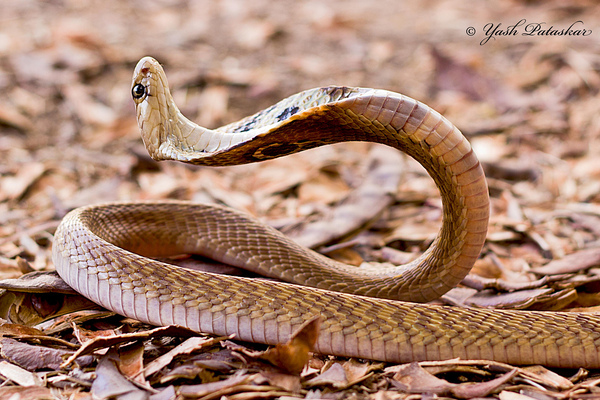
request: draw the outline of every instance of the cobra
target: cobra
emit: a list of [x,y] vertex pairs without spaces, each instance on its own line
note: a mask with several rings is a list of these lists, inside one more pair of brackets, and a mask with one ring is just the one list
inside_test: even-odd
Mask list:
[[[55,235],[53,257],[58,273],[74,289],[92,301],[123,315],[156,325],[178,324],[197,331],[222,335],[235,334],[239,340],[273,344],[287,341],[294,330],[318,314],[323,318],[315,350],[321,353],[402,363],[413,361],[457,358],[494,360],[514,364],[540,364],[559,367],[600,367],[600,317],[579,313],[490,310],[423,304],[442,295],[462,280],[478,257],[485,240],[489,216],[488,190],[483,171],[470,145],[457,128],[432,108],[399,93],[365,88],[329,87],[303,91],[241,121],[213,130],[202,128],[183,116],[172,99],[164,71],[157,61],[147,56],[136,65],[131,88],[144,143],[153,159],[218,166],[243,164],[269,159],[322,145],[346,141],[372,141],[395,147],[422,163],[439,188],[443,204],[442,229],[428,250],[408,265],[378,269],[349,267],[295,244],[280,233],[239,212],[224,207],[173,201],[118,203],[90,206],[74,210],[65,217]],[[198,253],[235,266],[243,267],[290,283],[251,279],[185,270],[147,258],[179,253]]]

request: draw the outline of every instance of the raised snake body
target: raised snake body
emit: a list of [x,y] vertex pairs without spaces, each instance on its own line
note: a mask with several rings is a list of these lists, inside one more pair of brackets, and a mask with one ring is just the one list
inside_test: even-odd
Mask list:
[[[318,314],[323,318],[315,350],[321,353],[397,362],[456,358],[495,360],[515,364],[539,364],[564,367],[600,368],[600,317],[577,313],[484,310],[412,303],[434,300],[460,282],[471,268],[480,253],[487,231],[489,204],[487,185],[480,165],[469,144],[457,128],[433,109],[408,97],[383,90],[332,87],[309,90],[293,96],[253,116],[215,130],[201,128],[184,117],[173,102],[162,67],[153,59],[145,56],[135,68],[132,89],[143,140],[152,157],[208,165],[232,165],[266,160],[327,144],[345,141],[374,141],[398,148],[422,163],[440,189],[444,212],[442,229],[429,249],[414,262],[397,268],[367,269],[346,266],[302,247],[244,214],[223,207],[177,202],[118,203],[78,208],[67,215],[56,232],[53,253],[56,269],[66,282],[85,297],[117,313],[156,325],[178,324],[197,331],[223,335],[235,334],[238,339],[269,344],[286,342],[295,329]],[[159,256],[191,252],[309,287],[184,270],[138,255]]]

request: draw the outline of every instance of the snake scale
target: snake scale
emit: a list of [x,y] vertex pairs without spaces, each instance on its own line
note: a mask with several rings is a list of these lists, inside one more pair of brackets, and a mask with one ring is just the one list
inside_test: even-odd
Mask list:
[[[320,353],[396,362],[459,358],[492,360],[514,364],[538,364],[561,367],[600,367],[600,316],[579,313],[487,310],[426,304],[458,284],[473,266],[485,241],[489,216],[488,187],[480,164],[463,134],[435,110],[409,97],[388,91],[362,88],[330,87],[303,91],[238,122],[210,131],[184,118],[172,99],[164,72],[158,61],[146,56],[136,65],[131,89],[144,142],[152,158],[216,166],[243,164],[275,158],[319,146],[346,141],[373,141],[397,148],[419,161],[438,185],[443,203],[443,220],[441,230],[429,249],[409,265],[379,270],[346,266],[295,244],[280,233],[239,212],[224,207],[175,201],[103,204],[71,210],[55,233],[53,256],[57,271],[70,286],[87,298],[122,315],[156,325],[178,324],[197,331],[222,335],[234,334],[240,340],[271,344],[287,341],[293,331],[317,314],[323,318],[315,350]],[[189,271],[147,258],[193,252],[292,283],[286,283]]]

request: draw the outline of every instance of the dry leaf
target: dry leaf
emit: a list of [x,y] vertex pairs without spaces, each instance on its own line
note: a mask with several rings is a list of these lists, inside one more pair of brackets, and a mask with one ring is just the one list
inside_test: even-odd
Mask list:
[[416,363],[407,364],[396,373],[392,382],[398,388],[409,393],[427,393],[439,395],[451,394],[459,398],[463,398],[467,399],[480,397],[484,397],[499,389],[499,387],[517,375],[519,369],[514,369],[497,378],[490,381],[478,383],[472,383],[454,384],[430,374]]
[[200,397],[210,393],[217,393],[221,391],[246,384],[251,381],[253,377],[244,373],[238,373],[222,381],[201,384],[193,385],[182,385],[179,391],[181,395],[191,397],[193,396]]
[[170,336],[180,336],[184,337],[197,335],[196,333],[184,328],[177,326],[167,326],[156,328],[151,330],[132,333],[128,333],[107,337],[99,336],[87,342],[72,356],[63,363],[60,367],[65,368],[71,364],[77,357],[88,354],[98,349],[103,348],[111,347],[121,343],[125,343],[137,340],[147,340],[155,337]]
[[31,399],[42,400],[55,400],[56,398],[54,391],[48,388],[39,386],[32,386],[28,387],[18,386],[10,386],[6,387],[0,387],[0,398],[4,398],[12,400],[27,400]]
[[524,290],[513,292],[500,294],[487,290],[479,292],[465,300],[466,304],[468,304],[480,307],[515,309],[526,309],[536,302],[538,297],[552,294],[554,290],[547,288]]
[[347,376],[346,371],[340,363],[333,363],[326,371],[311,379],[306,382],[306,385],[310,387],[314,386],[329,385],[338,388],[344,388],[348,386],[349,380]]
[[147,384],[143,374],[141,373],[144,367],[144,346],[142,342],[138,341],[126,346],[119,347],[118,352],[118,359],[117,366],[120,372],[126,377],[141,385]]
[[498,391],[500,387],[509,381],[520,372],[516,369],[513,370],[493,380],[479,383],[464,383],[460,384],[451,390],[452,394],[457,397],[467,399],[485,397],[492,393]]
[[0,123],[17,129],[23,132],[26,132],[33,129],[34,125],[29,119],[17,110],[10,106],[6,104],[0,104]]
[[117,398],[121,398],[125,399],[125,397],[119,397],[127,395],[130,398],[146,399],[148,394],[127,380],[119,371],[111,355],[106,355],[100,360],[96,369],[96,378],[93,383],[91,389],[92,397],[100,399]]
[[18,385],[26,387],[31,386],[41,386],[41,381],[38,376],[16,365],[10,363],[6,361],[0,361],[0,375],[18,384]]
[[549,370],[542,366],[529,366],[521,369],[521,374],[526,377],[544,385],[545,387],[549,387],[555,390],[563,390],[570,389],[575,385],[571,381],[550,370]]
[[274,365],[291,374],[299,374],[307,363],[310,355],[318,338],[319,330],[321,322],[320,316],[315,316],[299,327],[297,331],[293,333],[290,340],[284,344],[279,344],[260,355],[260,358],[268,361]]
[[377,363],[359,362],[353,359],[351,359],[342,363],[334,362],[323,372],[307,381],[306,385],[310,387],[325,385],[326,386],[331,386],[337,389],[343,389],[354,385],[366,379],[372,375],[372,371],[383,368],[383,363]]
[[0,182],[0,201],[3,197],[6,199],[19,199],[24,196],[27,190],[40,178],[42,174],[46,172],[46,166],[42,163],[37,163],[29,163],[22,165],[14,176],[10,177],[4,177]]
[[532,268],[531,272],[538,274],[545,275],[571,273],[576,272],[600,265],[600,248],[591,248],[589,249],[581,250],[566,256],[559,260],[552,261],[542,267]]
[[400,368],[393,377],[392,384],[399,389],[408,393],[426,393],[440,395],[448,394],[452,388],[456,387],[457,385],[436,377],[430,374],[426,371],[417,363],[410,363],[412,364],[407,364]]
[[97,329],[91,330],[85,329],[81,326],[72,321],[73,333],[79,343],[83,345],[97,338],[101,338],[112,337],[117,336],[117,332],[113,329],[105,329],[107,330]]
[[144,367],[143,371],[139,371],[146,377],[150,376],[164,367],[170,364],[174,357],[181,354],[188,354],[200,349],[214,344],[225,339],[224,337],[220,338],[213,338],[191,337],[179,345],[168,352],[155,359]]
[[538,397],[533,397],[527,396],[523,394],[518,393],[509,391],[503,391],[498,394],[499,399],[502,400],[534,400]]
[[[47,347],[40,344],[32,345],[24,343],[8,338],[0,339],[0,350],[3,358],[30,371],[34,371],[42,369],[47,369],[58,370],[61,364],[65,358],[73,354],[74,350],[65,350]],[[92,357],[80,357],[77,361],[80,366],[86,366],[90,365],[92,361]]]

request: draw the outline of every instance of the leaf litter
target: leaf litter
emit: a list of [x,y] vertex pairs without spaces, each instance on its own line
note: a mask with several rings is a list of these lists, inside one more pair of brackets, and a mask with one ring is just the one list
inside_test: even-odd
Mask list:
[[[248,212],[311,247],[353,265],[378,262],[407,263],[426,249],[439,228],[442,212],[436,188],[420,165],[387,149],[358,142],[332,146],[265,163],[216,169],[153,163],[141,144],[129,92],[129,79],[136,60],[150,54],[165,63],[177,102],[188,117],[213,127],[247,116],[305,88],[335,84],[391,89],[422,100],[444,114],[468,136],[488,175],[493,212],[486,245],[469,278],[436,302],[468,307],[596,312],[600,309],[600,164],[596,161],[600,148],[599,58],[594,33],[589,37],[499,37],[480,47],[482,27],[487,23],[533,20],[561,26],[579,20],[594,31],[600,14],[595,2],[512,2],[474,8],[463,1],[438,0],[406,4],[385,0],[376,8],[368,2],[209,2],[150,1],[141,9],[136,2],[109,0],[84,9],[72,2],[9,2],[3,6],[0,40],[0,212],[0,399],[108,398],[173,399],[325,398],[392,399],[443,397],[519,399],[557,399],[594,397],[600,383],[597,371],[551,370],[540,366],[518,367],[479,360],[454,360],[393,365],[310,354],[308,342],[292,340],[284,350],[194,334],[176,327],[154,328],[100,309],[67,288],[52,271],[51,238],[61,218],[73,207],[113,200],[184,199],[224,204]],[[168,261],[206,269],[206,261],[188,257]],[[463,32],[471,24],[479,33],[471,38]],[[211,270],[238,273],[225,266],[210,265]]]

